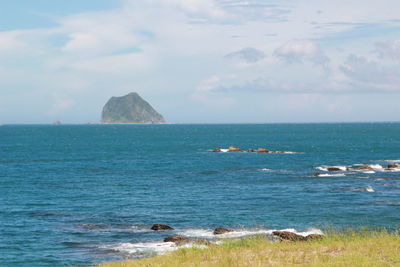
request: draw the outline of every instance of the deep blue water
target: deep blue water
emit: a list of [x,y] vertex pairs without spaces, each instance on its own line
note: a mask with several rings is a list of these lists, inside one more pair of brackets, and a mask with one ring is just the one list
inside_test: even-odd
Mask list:
[[[104,261],[138,257],[148,252],[135,252],[135,244],[157,242],[172,233],[148,231],[153,223],[166,223],[178,229],[174,233],[190,230],[204,232],[219,226],[243,229],[324,228],[328,226],[343,227],[360,225],[394,227],[400,224],[400,172],[379,170],[374,173],[346,172],[341,176],[314,178],[313,174],[320,171],[315,168],[324,165],[380,164],[384,167],[391,162],[400,162],[400,123],[367,123],[363,124],[274,124],[252,125],[122,125],[0,126],[0,266],[48,266],[97,264]],[[273,150],[301,152],[294,154],[216,153],[208,151],[217,147],[225,148],[233,144],[245,149],[263,147]],[[364,191],[369,185],[375,192]]]

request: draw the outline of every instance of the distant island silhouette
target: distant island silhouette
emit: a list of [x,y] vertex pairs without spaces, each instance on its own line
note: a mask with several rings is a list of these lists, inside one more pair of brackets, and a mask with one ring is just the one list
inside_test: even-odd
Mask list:
[[163,116],[156,111],[152,106],[135,92],[133,92],[124,96],[118,97],[111,97],[108,101],[103,108],[101,116],[101,123],[108,124],[128,124],[132,123],[141,124],[160,124],[165,123]]

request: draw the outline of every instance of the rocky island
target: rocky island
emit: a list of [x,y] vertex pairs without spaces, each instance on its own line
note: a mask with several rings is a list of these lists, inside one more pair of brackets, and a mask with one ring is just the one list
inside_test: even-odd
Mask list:
[[165,123],[163,116],[156,111],[149,103],[139,96],[136,92],[132,92],[127,95],[119,97],[114,97],[110,98],[103,108],[101,119],[101,123],[112,124],[134,123],[143,124],[158,124]]

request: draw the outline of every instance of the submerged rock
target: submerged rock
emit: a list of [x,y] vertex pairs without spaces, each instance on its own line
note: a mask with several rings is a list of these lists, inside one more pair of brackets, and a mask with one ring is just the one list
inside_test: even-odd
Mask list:
[[143,123],[141,124],[150,123],[165,123],[163,116],[158,113],[150,104],[143,99],[136,93],[131,93],[121,97],[114,97],[110,98],[103,108],[101,119],[102,123]]
[[268,153],[271,152],[267,149],[263,148],[258,148],[257,153]]
[[243,150],[239,148],[232,146],[231,145],[228,149],[228,152],[243,152]]
[[342,171],[342,169],[337,167],[329,167],[328,166],[327,171]]
[[211,151],[213,152],[221,152],[223,151],[219,148],[216,148]]
[[400,168],[400,165],[399,165],[395,163],[390,163],[392,164],[388,164],[387,168],[389,169]]
[[220,228],[216,228],[213,233],[214,235],[218,235],[223,234],[230,232],[233,232],[233,230],[222,227],[218,227]]
[[154,224],[151,228],[151,230],[157,231],[162,230],[173,230],[175,229],[167,225],[161,224]]
[[167,242],[172,242],[176,244],[178,246],[180,246],[188,243],[192,240],[186,237],[180,236],[169,236],[171,237],[167,237],[162,241]]
[[359,171],[357,170],[364,171],[373,170],[373,168],[371,166],[367,165],[363,165],[353,168],[349,169],[352,170],[354,170]]

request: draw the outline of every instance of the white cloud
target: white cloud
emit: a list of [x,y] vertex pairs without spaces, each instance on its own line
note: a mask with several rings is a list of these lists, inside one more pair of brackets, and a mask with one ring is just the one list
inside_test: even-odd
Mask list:
[[280,58],[289,63],[301,63],[305,61],[309,61],[318,64],[325,65],[329,63],[329,59],[323,52],[317,43],[313,41],[309,40],[292,40],[279,47],[274,51],[274,55]]
[[386,66],[379,63],[375,61],[369,60],[365,57],[362,56],[350,55],[346,60],[342,66],[340,66],[341,71],[349,78],[351,82],[355,82],[358,87],[365,88],[365,90],[382,91],[400,91],[400,70],[398,66]]
[[376,51],[379,55],[382,58],[394,60],[399,60],[400,58],[400,40],[395,40],[391,41],[388,41],[378,42],[375,44],[376,48]]
[[265,53],[257,49],[249,47],[236,51],[232,52],[226,55],[225,54],[225,58],[235,59],[246,62],[247,63],[254,63],[263,59],[266,57]]

